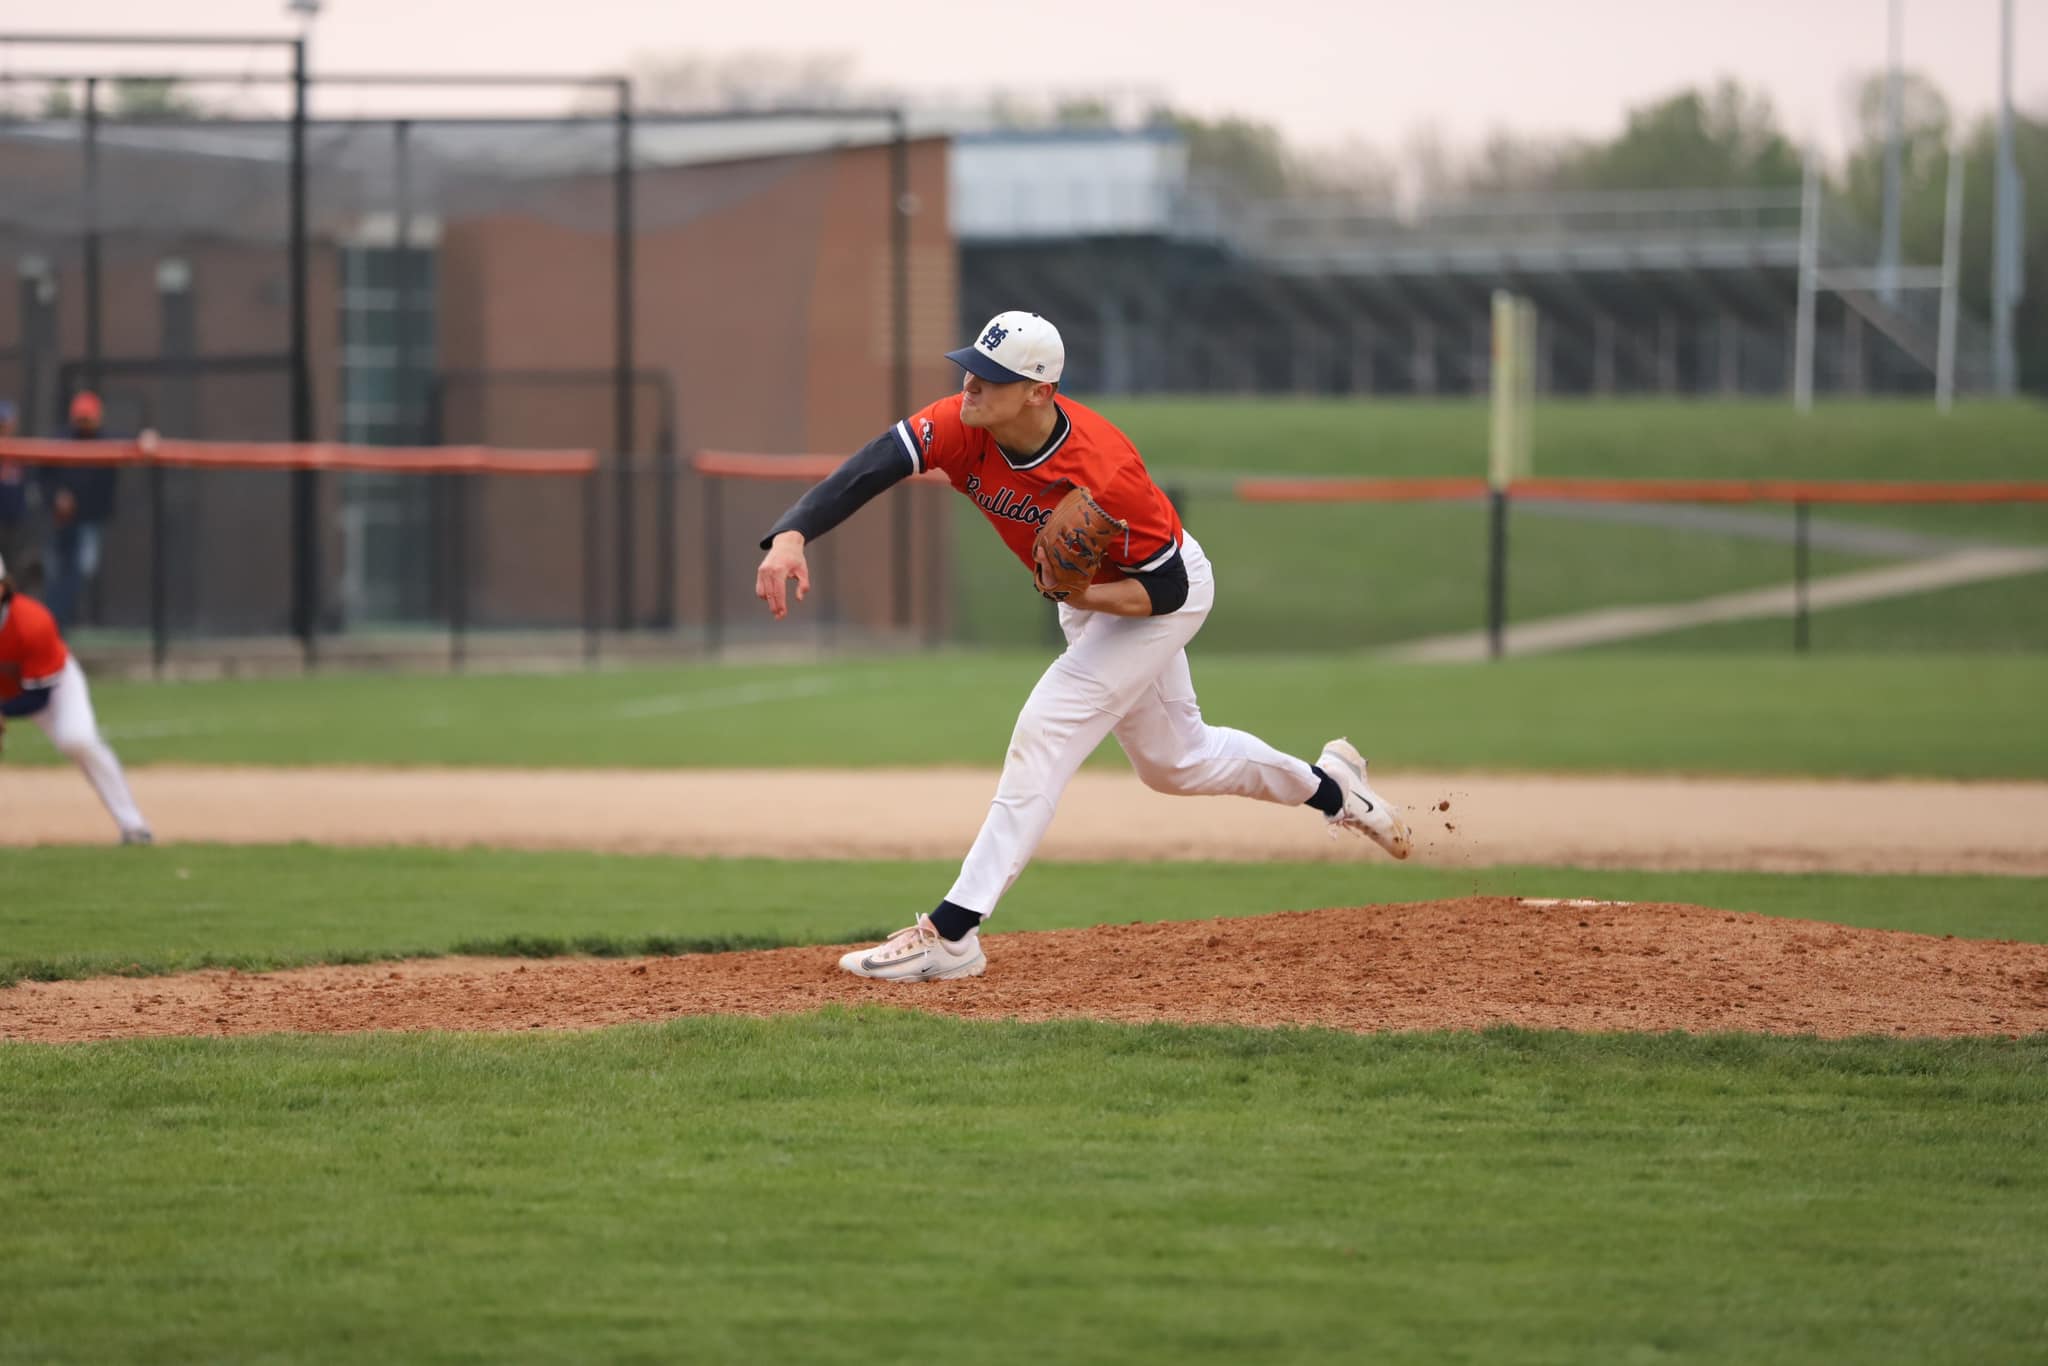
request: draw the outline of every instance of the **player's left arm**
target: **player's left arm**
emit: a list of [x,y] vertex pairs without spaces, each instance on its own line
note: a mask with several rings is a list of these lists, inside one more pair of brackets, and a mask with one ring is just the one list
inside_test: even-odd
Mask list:
[[1082,593],[1067,601],[1076,608],[1132,617],[1165,615],[1178,610],[1185,604],[1189,589],[1184,560],[1176,552],[1163,567],[1146,573],[1130,573],[1123,579],[1089,585]]
[[777,621],[787,616],[787,582],[794,577],[797,583],[796,595],[799,601],[809,592],[809,570],[803,547],[834,528],[875,497],[923,468],[919,453],[906,424],[902,422],[870,442],[807,491],[778,520],[759,544],[767,553],[757,570],[756,596],[765,601]]
[[24,682],[21,693],[0,702],[0,716],[15,718],[31,716],[43,710],[50,703],[55,679]]
[[786,531],[799,531],[805,543],[813,542],[851,516],[873,498],[918,471],[916,451],[900,443],[899,425],[873,440],[843,462],[831,474],[811,487],[780,517],[760,543],[760,549],[768,550],[777,536]]

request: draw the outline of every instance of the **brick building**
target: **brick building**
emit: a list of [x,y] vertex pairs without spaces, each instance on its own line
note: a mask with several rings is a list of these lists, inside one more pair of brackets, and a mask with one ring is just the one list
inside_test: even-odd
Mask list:
[[[851,451],[897,417],[893,166],[887,125],[855,120],[647,124],[635,128],[632,177],[632,449],[617,452],[617,179],[609,120],[530,126],[314,124],[308,139],[308,348],[316,439],[597,448],[609,463],[596,492],[598,593],[606,622],[658,627],[702,621],[721,578],[728,610],[744,611],[756,525],[794,491],[780,484],[707,490],[667,462],[703,448],[779,453]],[[13,307],[0,304],[0,391],[21,401],[31,431],[54,432],[65,388],[85,382],[94,357],[113,432],[141,427],[214,440],[289,438],[288,136],[273,122],[103,128],[95,147],[96,209],[87,212],[87,156],[76,124],[0,126],[0,259],[14,263]],[[478,626],[550,626],[579,622],[584,605],[583,494],[557,480],[450,481],[406,476],[340,476],[322,480],[323,623],[331,628],[438,618],[459,552],[467,571],[467,609]],[[173,472],[163,482],[170,615],[178,633],[279,633],[289,624],[288,474]],[[957,291],[943,138],[907,142],[907,383],[913,404],[951,386]],[[863,517],[836,539],[849,575],[835,586],[835,608],[847,624],[882,626],[944,610],[941,594],[903,592],[893,556],[915,550],[917,579],[944,573],[942,503],[920,489],[897,515]],[[147,622],[153,545],[146,474],[127,470],[108,543],[98,620],[117,627]],[[449,499],[467,499],[468,532],[458,553],[446,543]],[[98,337],[88,323],[88,246],[97,229]]]

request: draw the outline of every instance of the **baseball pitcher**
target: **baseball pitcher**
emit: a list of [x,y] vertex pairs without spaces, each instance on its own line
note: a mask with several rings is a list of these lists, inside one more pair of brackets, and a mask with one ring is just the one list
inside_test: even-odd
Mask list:
[[977,930],[1032,858],[1067,783],[1105,734],[1113,734],[1148,787],[1175,794],[1229,794],[1315,809],[1331,831],[1364,835],[1396,858],[1408,857],[1411,836],[1398,808],[1369,787],[1366,762],[1346,739],[1331,740],[1314,764],[1282,753],[1248,733],[1206,724],[1196,699],[1185,648],[1206,621],[1216,594],[1211,565],[1127,437],[1107,420],[1058,391],[1065,356],[1058,330],[1040,315],[1012,311],[994,317],[971,346],[947,354],[965,372],[961,389],[897,423],[806,492],[765,536],[755,591],[778,621],[810,588],[804,548],[892,484],[935,469],[975,503],[1056,610],[1068,646],[1041,677],[1018,718],[996,794],[957,879],[934,910],[875,948],[847,953],[839,966],[856,975],[894,980],[939,980],[982,975],[987,963]]

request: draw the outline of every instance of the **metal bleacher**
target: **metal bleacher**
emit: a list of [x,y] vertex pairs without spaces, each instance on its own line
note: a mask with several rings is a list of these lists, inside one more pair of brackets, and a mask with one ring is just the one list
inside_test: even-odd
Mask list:
[[[1341,199],[1242,200],[1192,182],[1172,135],[1088,133],[961,138],[955,154],[955,229],[960,241],[963,327],[1005,307],[1037,306],[1075,337],[1075,383],[1100,392],[1476,393],[1490,382],[1490,294],[1503,287],[1534,298],[1540,311],[1537,386],[1549,393],[1770,394],[1789,390],[1804,218],[1801,190],[1720,190],[1530,196],[1394,210]],[[1818,297],[1814,383],[1827,392],[1911,392],[1932,389],[1937,336],[1936,292],[1839,287]],[[1875,244],[1840,205],[1823,204],[1816,223],[1818,267],[1848,277],[1876,261]],[[1964,390],[1989,384],[1987,329],[1967,315],[1959,320],[1956,381]]]

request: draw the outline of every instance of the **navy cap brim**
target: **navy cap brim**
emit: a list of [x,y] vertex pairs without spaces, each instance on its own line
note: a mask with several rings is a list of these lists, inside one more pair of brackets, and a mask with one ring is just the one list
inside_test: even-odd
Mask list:
[[967,347],[946,353],[946,358],[964,369],[989,382],[1003,384],[1029,381],[1029,377],[1015,372],[997,363],[985,353],[974,347]]

